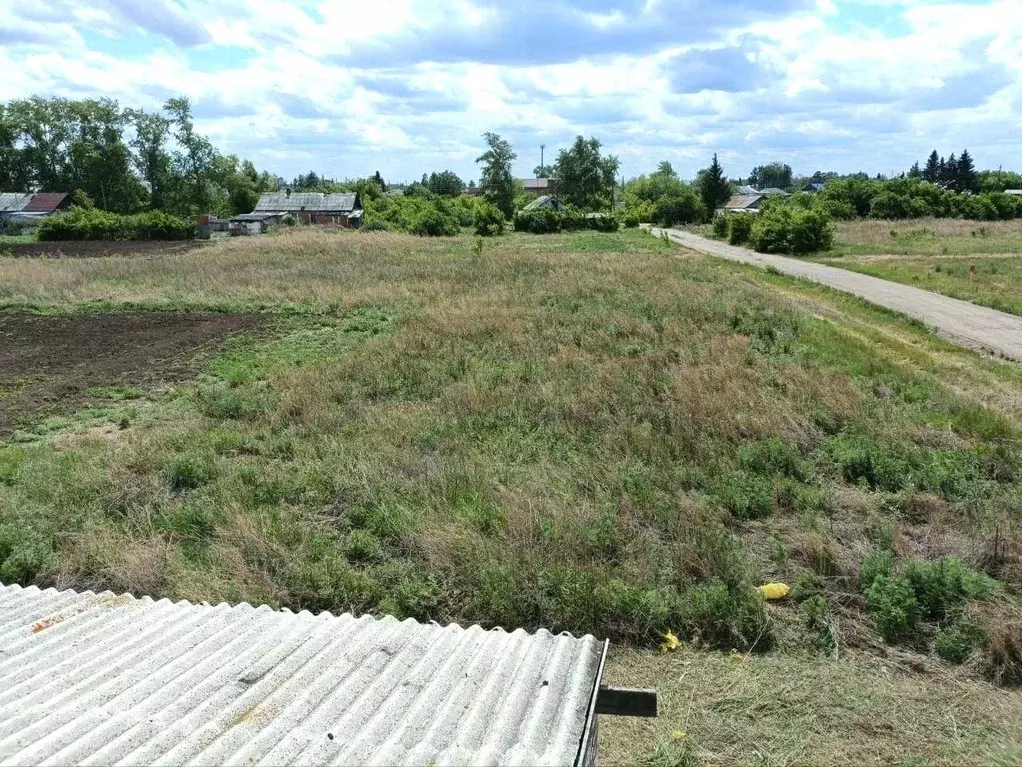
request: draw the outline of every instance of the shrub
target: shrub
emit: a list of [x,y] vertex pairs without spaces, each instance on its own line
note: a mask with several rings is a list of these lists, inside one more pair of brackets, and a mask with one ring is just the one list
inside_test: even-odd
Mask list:
[[597,215],[591,215],[586,218],[587,228],[602,232],[616,232],[620,227],[620,223],[616,215],[612,213],[605,213]]
[[659,199],[655,205],[655,219],[661,226],[670,227],[680,224],[700,223],[706,219],[707,213],[705,205],[697,193],[693,189],[686,188],[678,192],[674,192]]
[[686,633],[696,633],[704,643],[724,649],[765,649],[771,642],[770,625],[764,609],[762,597],[748,585],[730,587],[720,581],[716,580],[694,586],[684,593],[680,604],[681,616]]
[[527,211],[519,211],[515,213],[513,220],[515,231],[536,234],[555,233],[561,230],[562,218],[556,211],[548,208],[540,208]]
[[460,232],[460,222],[447,205],[431,202],[420,209],[410,225],[409,230],[412,234],[423,236],[454,236]]
[[787,253],[801,255],[830,249],[833,242],[833,228],[827,214],[820,210],[808,210],[780,203],[769,206],[757,214],[748,237],[757,251],[768,253]]
[[894,643],[911,637],[915,630],[919,615],[919,607],[911,586],[905,580],[884,575],[878,575],[873,581],[866,591],[866,604],[875,628],[888,643]]
[[194,238],[197,233],[196,225],[160,211],[152,211],[130,215],[116,214],[101,210],[73,207],[70,211],[45,218],[38,226],[38,236],[40,240],[185,240]]
[[725,213],[721,212],[717,212],[713,217],[712,224],[712,231],[714,236],[722,239],[728,237],[728,219]]
[[281,225],[288,227],[293,227],[297,226],[297,220],[294,215],[288,212],[283,215],[281,219]]
[[865,592],[879,577],[890,577],[893,570],[893,553],[885,550],[873,551],[865,555],[860,564],[860,588]]
[[773,510],[773,484],[770,480],[741,470],[727,473],[711,494],[718,504],[739,519],[759,519],[769,516]]
[[625,212],[622,221],[623,225],[627,228],[637,228],[641,222],[639,215],[635,211]]
[[749,241],[753,225],[753,214],[745,213],[736,213],[728,216],[728,226],[727,231],[729,243],[733,245],[741,245]]
[[654,203],[648,200],[639,200],[628,203],[626,209],[626,217],[631,217],[640,223],[650,223],[656,221],[656,207]]
[[899,575],[911,588],[921,611],[921,616],[930,620],[942,620],[960,611],[967,601],[985,601],[997,591],[998,585],[993,579],[964,565],[961,561],[953,557],[948,557],[930,562],[914,560],[908,562]]
[[473,222],[476,235],[485,237],[502,235],[505,229],[506,221],[502,212],[495,205],[482,200],[478,200],[475,207]]
[[952,663],[958,664],[965,663],[975,650],[985,646],[987,642],[987,636],[981,625],[967,615],[939,629],[934,639],[934,649],[940,657]]
[[820,594],[816,594],[802,602],[801,611],[806,627],[813,635],[817,649],[823,652],[833,652],[837,645],[837,638],[833,622],[830,615],[829,605],[826,597]]

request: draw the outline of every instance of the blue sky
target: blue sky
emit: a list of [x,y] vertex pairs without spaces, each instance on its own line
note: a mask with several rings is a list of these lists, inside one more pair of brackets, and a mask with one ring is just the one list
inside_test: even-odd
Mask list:
[[220,147],[288,178],[311,169],[340,178],[381,172],[389,180],[412,180],[423,172],[451,168],[467,179],[476,177],[484,130],[508,137],[518,153],[517,173],[529,176],[544,143],[549,160],[577,134],[594,135],[621,158],[626,177],[649,171],[664,158],[689,177],[717,151],[730,176],[746,175],[753,166],[781,159],[803,174],[819,170],[898,172],[936,147],[944,155],[968,147],[980,167],[1022,168],[1022,143],[1017,126],[1022,99],[1022,1],[942,2],[907,0],[544,0],[322,0],[50,0],[46,3],[0,0],[0,70],[17,76],[0,78],[0,99],[38,95],[113,97],[126,106],[155,108],[171,94],[191,97],[198,125]]

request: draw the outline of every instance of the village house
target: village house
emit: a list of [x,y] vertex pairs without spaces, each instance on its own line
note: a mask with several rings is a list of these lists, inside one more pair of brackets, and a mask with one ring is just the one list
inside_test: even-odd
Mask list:
[[759,208],[766,199],[766,195],[758,192],[751,194],[736,194],[731,196],[725,203],[722,208],[726,212],[736,211],[757,212]]
[[537,197],[542,196],[554,195],[557,191],[558,179],[554,178],[532,178],[528,179],[519,179],[526,193],[536,195]]
[[71,202],[70,196],[65,193],[36,192],[31,193],[0,193],[0,225],[11,223],[20,223],[33,225],[43,218],[68,207]]
[[565,208],[564,203],[554,196],[549,195],[545,195],[537,198],[526,205],[522,211],[529,211],[541,209],[551,209],[560,212]]
[[283,192],[262,193],[253,213],[262,214],[290,214],[294,216],[298,224],[348,228],[361,226],[363,212],[361,198],[357,193],[296,193],[288,189]]

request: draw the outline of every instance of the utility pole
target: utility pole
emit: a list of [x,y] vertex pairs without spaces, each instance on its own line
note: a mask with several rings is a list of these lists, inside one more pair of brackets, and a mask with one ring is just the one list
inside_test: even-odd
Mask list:
[[541,144],[541,162],[540,164],[541,170],[543,169],[545,162],[544,154],[545,150],[545,144]]

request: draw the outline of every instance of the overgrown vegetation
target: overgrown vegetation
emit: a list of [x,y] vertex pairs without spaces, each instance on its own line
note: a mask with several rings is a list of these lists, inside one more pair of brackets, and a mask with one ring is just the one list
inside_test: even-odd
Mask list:
[[[261,304],[281,312],[263,336],[238,339],[204,365],[205,374],[134,413],[113,438],[39,435],[0,447],[0,579],[317,609],[387,612],[417,618],[586,632],[651,646],[669,629],[690,644],[724,649],[835,652],[892,641],[954,660],[966,653],[977,671],[1006,682],[1014,679],[1012,631],[1021,574],[1006,553],[1017,539],[1019,445],[1015,411],[984,407],[961,389],[964,367],[949,386],[943,368],[919,363],[920,350],[946,348],[893,317],[844,306],[914,343],[866,342],[861,330],[806,314],[768,289],[772,277],[713,260],[675,260],[668,244],[639,232],[578,232],[541,239],[515,235],[492,241],[481,260],[464,237],[430,241],[387,233],[330,233],[299,229],[145,261],[111,259],[0,262],[6,306],[52,311],[94,308],[113,284],[136,305],[230,309]],[[905,551],[909,543],[886,545],[940,524],[942,551],[920,549],[860,566],[858,551]],[[755,587],[775,579],[799,584],[797,606],[768,607]],[[1012,372],[963,354],[958,365],[982,366],[975,380],[1013,382]]]
[[152,211],[130,215],[125,215],[87,208],[72,207],[68,212],[47,217],[40,222],[37,228],[38,240],[51,241],[97,240],[192,240],[197,234],[196,223],[183,220],[160,211]]

